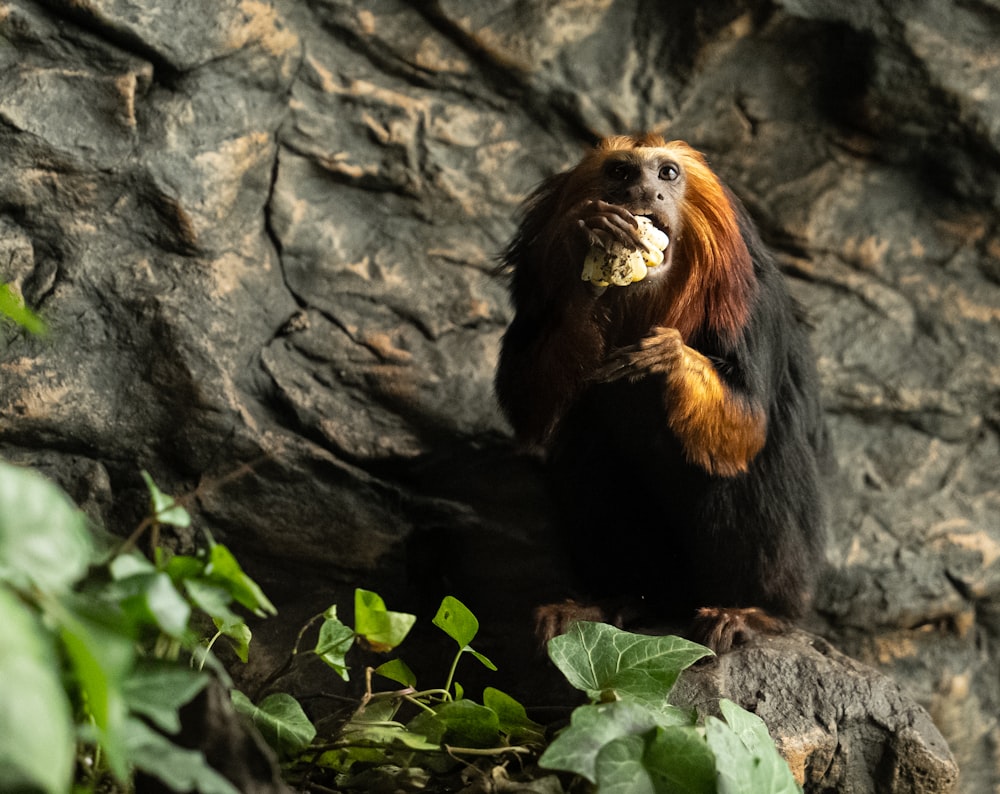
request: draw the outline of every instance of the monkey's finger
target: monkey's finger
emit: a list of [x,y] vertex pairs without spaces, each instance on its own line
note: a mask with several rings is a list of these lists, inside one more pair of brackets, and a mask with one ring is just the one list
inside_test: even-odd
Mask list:
[[591,203],[591,207],[597,213],[609,217],[618,217],[625,221],[632,227],[637,227],[638,223],[635,216],[627,209],[621,205],[609,203],[601,200],[596,200]]
[[595,210],[582,219],[585,226],[591,233],[600,233],[604,235],[608,235],[608,239],[633,247],[638,237],[638,223],[634,216],[622,208],[602,202],[595,202]]
[[589,227],[585,221],[582,219],[576,222],[587,236],[588,243],[593,247],[597,247],[607,251],[613,243],[618,240],[603,230]]
[[659,337],[649,337],[638,344],[615,351],[595,373],[593,379],[599,382],[611,382],[625,378],[635,380],[645,375],[667,373],[674,367],[680,352],[669,335],[663,335],[663,341],[658,343]]
[[621,348],[610,356],[601,367],[596,370],[591,377],[595,382],[613,382],[624,378],[633,379],[641,377],[641,367],[637,370],[633,357],[637,351],[636,347]]

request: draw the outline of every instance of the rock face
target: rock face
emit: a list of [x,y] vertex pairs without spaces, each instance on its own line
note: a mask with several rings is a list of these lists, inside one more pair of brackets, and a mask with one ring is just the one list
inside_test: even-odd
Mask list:
[[[893,681],[835,651],[827,642],[800,632],[793,636],[774,638],[736,650],[703,667],[684,672],[672,697],[674,704],[715,714],[719,698],[726,697],[759,715],[764,721],[805,792],[946,792],[955,790],[957,771],[951,753],[925,711],[914,704]],[[822,681],[821,687],[803,686],[803,681]]]
[[508,433],[492,398],[492,372],[509,305],[492,263],[511,233],[518,201],[542,178],[573,163],[594,135],[653,128],[699,147],[749,207],[811,316],[839,473],[831,488],[830,570],[819,598],[817,627],[844,651],[891,674],[929,711],[961,763],[963,792],[1000,791],[1000,486],[1000,92],[998,0],[885,3],[809,0],[661,4],[639,0],[568,0],[534,4],[487,0],[232,0],[211,4],[181,0],[0,0],[0,277],[46,318],[52,332],[42,340],[0,325],[0,455],[50,472],[96,519],[127,532],[144,510],[142,467],[168,492],[189,494],[198,522],[226,541],[288,608],[317,611],[316,599],[356,583],[402,594],[421,577],[453,590],[463,578],[443,564],[434,543],[490,550],[461,558],[496,601],[522,598],[495,560],[512,559],[538,591],[552,584],[541,563],[545,521],[535,469],[510,457]]

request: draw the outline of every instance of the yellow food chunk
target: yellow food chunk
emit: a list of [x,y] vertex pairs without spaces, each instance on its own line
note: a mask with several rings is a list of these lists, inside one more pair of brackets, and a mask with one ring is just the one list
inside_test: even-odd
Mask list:
[[616,242],[611,244],[608,249],[593,246],[585,259],[581,276],[582,280],[589,281],[595,285],[605,287],[610,285],[625,286],[645,278],[649,267],[656,267],[664,262],[664,249],[669,245],[669,238],[644,216],[636,216],[639,232],[643,247],[639,248],[632,248]]

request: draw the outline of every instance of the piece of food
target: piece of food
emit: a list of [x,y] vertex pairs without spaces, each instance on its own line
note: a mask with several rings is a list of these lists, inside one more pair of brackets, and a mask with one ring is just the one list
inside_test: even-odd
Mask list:
[[585,259],[581,276],[582,280],[589,281],[595,285],[605,287],[610,285],[625,286],[645,278],[649,267],[656,267],[664,262],[664,251],[669,243],[669,237],[644,216],[636,216],[642,247],[634,248],[615,242],[607,249],[597,246],[592,247]]

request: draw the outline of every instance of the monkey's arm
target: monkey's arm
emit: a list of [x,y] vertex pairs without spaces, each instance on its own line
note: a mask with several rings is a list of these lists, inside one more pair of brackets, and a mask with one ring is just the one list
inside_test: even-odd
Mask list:
[[521,442],[531,445],[544,445],[567,407],[577,396],[585,381],[605,358],[605,343],[597,319],[596,298],[578,281],[564,301],[544,307],[526,306],[519,309],[504,337],[498,365],[495,387],[500,404]]
[[606,356],[605,327],[607,321],[599,300],[602,291],[581,280],[582,267],[589,246],[632,240],[639,234],[636,219],[624,208],[597,200],[584,199],[566,208],[560,195],[565,175],[556,175],[531,198],[524,218],[504,258],[504,265],[512,274],[511,294],[516,313],[503,339],[495,385],[500,404],[522,444],[545,445],[562,415]]
[[715,475],[734,476],[746,471],[750,463],[765,444],[767,429],[766,414],[761,403],[727,385],[709,358],[684,343],[679,332],[672,328],[659,328],[636,345],[616,352],[598,374],[600,380],[609,381],[625,378],[635,380],[650,375],[663,376],[668,425],[680,441],[688,461]]

